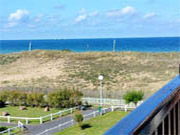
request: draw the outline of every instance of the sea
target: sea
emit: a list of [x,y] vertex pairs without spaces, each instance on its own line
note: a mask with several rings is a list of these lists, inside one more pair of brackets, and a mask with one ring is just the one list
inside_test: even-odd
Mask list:
[[13,53],[17,52],[28,51],[29,49],[30,43],[31,45],[31,50],[69,50],[75,52],[85,52],[94,51],[92,52],[98,51],[100,52],[105,51],[109,52],[114,51],[121,52],[119,51],[124,51],[145,52],[179,52],[180,50],[180,37],[155,37],[153,38],[111,38],[91,39],[55,39],[35,40],[0,40],[0,54]]

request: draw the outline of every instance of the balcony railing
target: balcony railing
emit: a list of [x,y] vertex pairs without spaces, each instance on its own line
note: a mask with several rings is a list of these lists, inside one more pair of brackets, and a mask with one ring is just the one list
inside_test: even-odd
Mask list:
[[180,75],[176,77],[167,84],[153,95],[149,98],[132,112],[105,133],[104,135],[180,135]]

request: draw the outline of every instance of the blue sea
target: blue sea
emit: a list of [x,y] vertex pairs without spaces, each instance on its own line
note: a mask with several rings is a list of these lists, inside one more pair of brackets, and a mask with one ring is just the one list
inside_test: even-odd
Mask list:
[[31,42],[32,47],[32,50],[40,49],[45,50],[70,50],[76,52],[98,51],[113,51],[113,43],[114,39],[116,42],[116,46],[115,44],[116,51],[126,51],[147,52],[175,52],[180,51],[180,37],[163,37],[159,38],[112,38],[92,39],[64,39],[44,40],[0,40],[0,54],[11,53],[25,51],[27,51],[29,47],[29,43]]

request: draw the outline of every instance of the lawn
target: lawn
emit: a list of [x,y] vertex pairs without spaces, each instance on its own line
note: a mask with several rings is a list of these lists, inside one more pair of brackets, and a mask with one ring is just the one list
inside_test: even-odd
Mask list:
[[[45,108],[31,107],[27,107],[27,110],[20,110],[18,106],[17,107],[11,106],[7,106],[3,108],[0,108],[0,115],[2,115],[2,112],[7,112],[9,113],[11,117],[30,117],[28,118],[34,117],[32,118],[36,117],[35,118],[42,116],[49,115],[47,114],[55,113],[59,111],[60,111],[60,109],[52,108],[51,107],[49,112],[45,112],[44,109]],[[34,121],[30,121],[29,123],[34,124],[38,124],[39,122],[39,120],[32,120]],[[7,119],[5,118],[0,118],[1,121],[6,122],[7,122]],[[43,121],[47,121],[50,120],[50,117],[48,118],[43,119]],[[11,122],[17,122],[17,120],[13,120],[15,119],[11,120]],[[58,116],[58,115],[54,117],[56,118],[60,116]],[[25,121],[20,120],[23,122]]]
[[105,115],[96,117],[88,120],[84,122],[83,123],[85,128],[82,130],[81,131],[79,127],[77,126],[79,125],[73,125],[75,126],[71,127],[59,132],[60,133],[56,133],[56,135],[101,135],[110,128],[121,119],[128,114],[128,112],[116,111],[115,112],[111,112],[106,114]]
[[[11,135],[22,135],[22,132],[20,128],[16,128],[18,129],[11,130]],[[0,127],[0,132],[4,131],[10,128],[14,128],[12,127]],[[2,134],[4,135],[8,135],[8,132],[4,133]]]
[[51,108],[50,111],[46,112],[45,113],[44,108],[32,107],[27,107],[27,110],[20,110],[18,105],[17,107],[11,106],[6,106],[8,107],[0,108],[0,113],[2,116],[2,112],[6,112],[10,113],[11,116],[18,117],[38,117],[47,115],[51,113],[55,113],[61,110],[59,109]]

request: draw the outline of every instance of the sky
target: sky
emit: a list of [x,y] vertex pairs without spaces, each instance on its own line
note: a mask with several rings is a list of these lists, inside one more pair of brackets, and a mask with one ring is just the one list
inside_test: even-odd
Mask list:
[[159,37],[180,36],[180,0],[0,0],[0,40],[33,39],[52,39],[97,38],[113,38],[136,37]]

